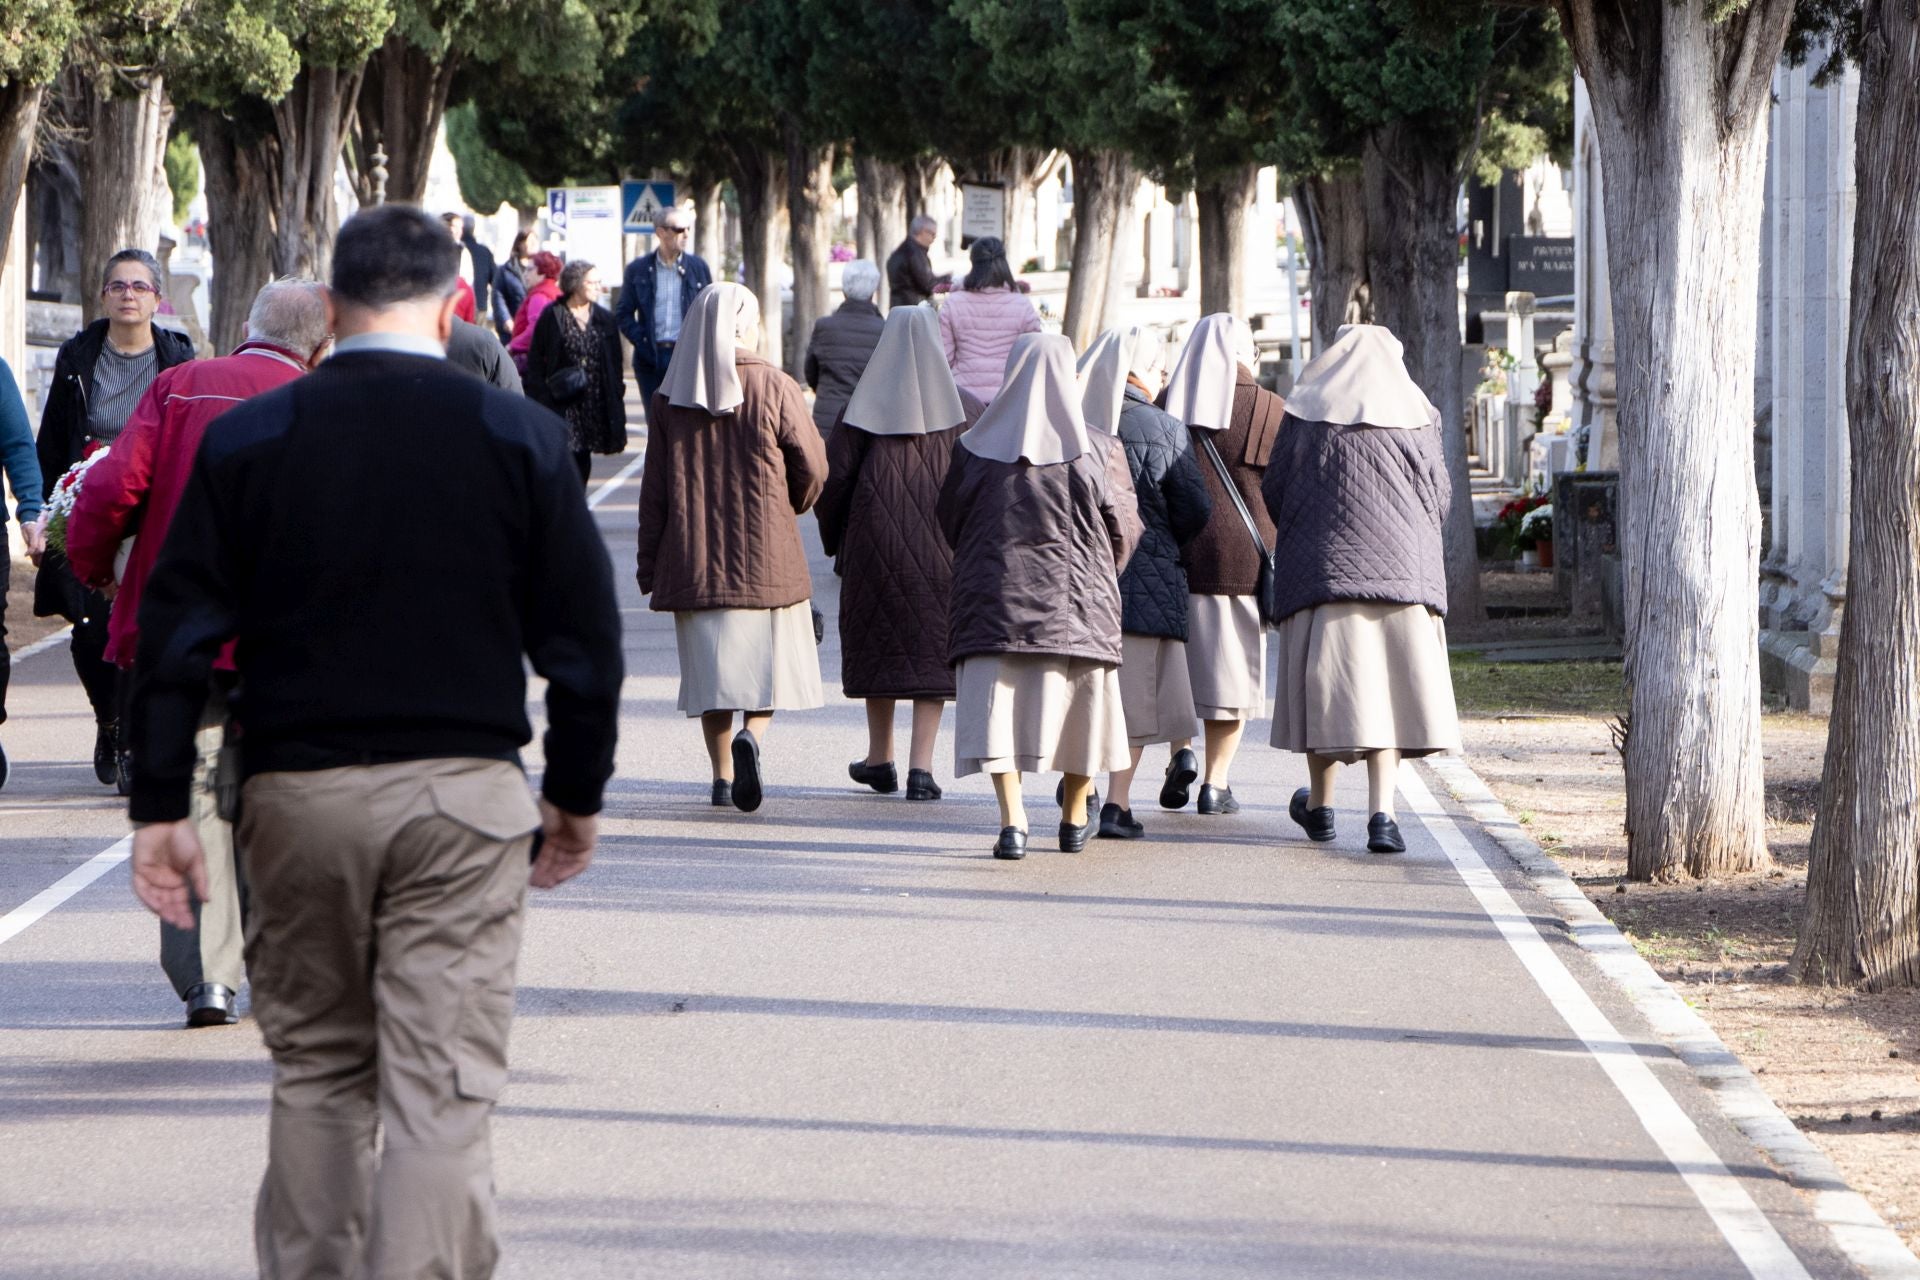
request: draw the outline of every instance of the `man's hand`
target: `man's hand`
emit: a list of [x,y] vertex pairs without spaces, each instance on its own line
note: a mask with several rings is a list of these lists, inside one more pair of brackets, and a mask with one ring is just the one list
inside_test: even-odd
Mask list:
[[37,568],[41,563],[46,550],[45,531],[46,518],[44,516],[30,524],[24,524],[22,528],[25,544],[30,560]]
[[591,861],[597,838],[597,817],[576,815],[561,811],[543,798],[539,802],[543,823],[544,843],[531,871],[530,882],[537,889],[551,889],[575,877],[587,868]]
[[186,931],[194,928],[195,919],[189,890],[203,902],[209,894],[204,853],[191,818],[172,822],[150,824],[134,831],[131,859],[132,884],[136,896],[165,922]]

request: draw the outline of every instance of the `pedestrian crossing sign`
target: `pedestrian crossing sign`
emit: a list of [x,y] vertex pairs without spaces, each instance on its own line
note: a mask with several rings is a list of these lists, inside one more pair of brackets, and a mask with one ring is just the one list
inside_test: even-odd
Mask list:
[[622,232],[632,234],[653,234],[655,221],[664,209],[675,203],[675,183],[668,181],[629,181],[621,183],[623,220]]

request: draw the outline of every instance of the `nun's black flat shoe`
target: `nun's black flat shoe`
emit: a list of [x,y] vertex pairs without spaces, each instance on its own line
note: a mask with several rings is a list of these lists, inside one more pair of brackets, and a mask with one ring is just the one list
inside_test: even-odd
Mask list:
[[1328,842],[1335,839],[1335,811],[1329,806],[1309,809],[1310,790],[1304,787],[1297,790],[1290,800],[1288,812],[1293,821],[1301,827],[1311,841]]
[[994,858],[1004,860],[1022,860],[1027,854],[1027,833],[1016,827],[1010,826],[1002,829],[992,851]]
[[732,789],[732,797],[735,807],[743,812],[753,812],[759,808],[763,799],[760,749],[754,735],[743,728],[733,737],[731,749],[735,773]]
[[1076,853],[1084,851],[1090,838],[1097,828],[1098,822],[1090,808],[1087,820],[1078,826],[1064,820],[1058,825],[1059,847],[1062,852]]
[[732,807],[734,802],[732,781],[725,779],[717,779],[712,782],[710,801],[713,807]]
[[942,799],[943,791],[935,782],[929,770],[909,769],[905,797],[908,801],[932,801]]
[[1183,748],[1173,754],[1166,771],[1159,802],[1162,807],[1169,810],[1182,810],[1190,799],[1190,787],[1199,775],[1198,762],[1194,752],[1189,748]]
[[[1087,800],[1088,810],[1090,814],[1096,813],[1100,808],[1101,802],[1097,787],[1090,787]],[[1064,808],[1064,779],[1057,783],[1054,799],[1056,807]]]
[[1134,820],[1130,809],[1123,809],[1112,802],[1101,807],[1099,822],[1099,837],[1113,839],[1138,839],[1144,835],[1144,828],[1142,824]]
[[856,760],[849,765],[849,774],[852,780],[881,794],[891,794],[898,789],[898,778],[895,764],[891,761],[877,765],[870,764]]
[[1368,825],[1368,851],[1374,853],[1400,853],[1406,851],[1406,845],[1396,821],[1384,812],[1377,812],[1370,817]]
[[1203,783],[1199,792],[1197,811],[1204,815],[1230,815],[1240,812],[1240,806],[1230,787],[1218,788]]

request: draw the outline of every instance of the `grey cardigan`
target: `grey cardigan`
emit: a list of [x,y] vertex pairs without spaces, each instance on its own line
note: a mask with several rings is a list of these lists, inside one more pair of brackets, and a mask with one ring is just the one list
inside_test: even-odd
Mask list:
[[1444,616],[1447,602],[1442,530],[1452,491],[1437,431],[1430,427],[1409,430],[1303,421],[1288,413],[1281,425],[1265,473],[1261,495],[1277,530],[1274,617],[1281,619],[1301,610],[1336,601],[1369,601],[1423,605]]

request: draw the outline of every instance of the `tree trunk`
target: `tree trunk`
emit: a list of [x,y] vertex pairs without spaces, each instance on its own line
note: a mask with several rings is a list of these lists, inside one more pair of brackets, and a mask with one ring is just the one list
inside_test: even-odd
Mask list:
[[1214,176],[1196,187],[1200,268],[1200,310],[1202,314],[1227,313],[1243,318],[1247,317],[1246,263],[1246,219],[1256,191],[1259,166],[1250,164]]
[[115,252],[129,247],[157,253],[161,229],[171,206],[163,165],[166,140],[173,113],[159,75],[152,75],[138,92],[105,94],[97,83],[73,70],[70,85],[76,102],[87,102],[88,133],[81,173],[80,291],[87,320],[98,319],[104,312],[99,291],[106,261]]
[[339,224],[334,192],[334,176],[346,133],[354,118],[361,71],[309,65],[302,68],[291,92],[271,107],[278,137],[277,210],[273,257],[273,273],[283,276],[305,276],[324,281],[329,274],[334,237]]
[[368,59],[358,91],[358,102],[351,133],[350,172],[362,207],[373,204],[372,158],[377,147],[385,147],[388,172],[386,200],[402,203],[418,203],[424,198],[431,163],[454,79],[462,59],[451,50],[439,61],[395,31]]
[[872,158],[856,149],[854,160],[858,193],[858,227],[857,240],[859,256],[873,262],[883,270],[875,300],[884,312],[888,303],[888,288],[884,270],[885,259],[907,236],[906,176],[902,166]]
[[1625,649],[1631,725],[1625,755],[1630,877],[1665,881],[1766,867],[1758,654],[1758,561],[1760,529],[1752,446],[1759,234],[1766,160],[1764,116],[1773,68],[1783,49],[1794,0],[1756,0],[1716,24],[1696,7],[1655,0],[1624,4],[1563,0],[1563,24],[1588,85],[1603,164],[1617,362]]
[[1458,179],[1454,157],[1422,143],[1402,124],[1390,124],[1374,131],[1367,143],[1364,161],[1367,240],[1367,274],[1375,304],[1375,322],[1390,329],[1404,346],[1407,370],[1441,412],[1443,450],[1454,493],[1444,526],[1449,618],[1470,622],[1484,618],[1464,423],[1458,276],[1459,250],[1454,218]]
[[1083,351],[1099,332],[1107,313],[1107,293],[1119,230],[1139,179],[1127,154],[1110,149],[1071,153],[1074,190],[1074,240],[1067,296],[1065,301],[1063,331],[1077,351]]
[[718,277],[724,265],[725,251],[725,208],[722,196],[722,184],[718,179],[704,174],[690,174],[684,186],[685,196],[683,202],[692,204],[694,217],[695,253],[709,263]]
[[207,238],[214,269],[210,283],[210,342],[216,355],[229,352],[243,340],[246,318],[258,289],[274,276],[274,230],[270,215],[275,197],[278,141],[267,133],[251,130],[210,113],[196,113],[194,132],[200,149],[208,203]]
[[815,321],[829,310],[829,262],[836,197],[833,185],[835,146],[804,146],[795,127],[789,126],[786,144],[787,196],[794,307],[793,324],[784,349],[786,371],[797,379],[803,376],[803,362]]
[[1902,0],[1867,0],[1856,138],[1857,193],[1848,362],[1848,407],[1852,492],[1847,592],[1826,758],[1810,854],[1806,907],[1791,971],[1802,983],[1863,984],[1873,990],[1920,985],[1920,707],[1920,489],[1920,182],[1920,157],[1912,143],[1920,134],[1920,12]]
[[758,296],[761,307],[761,356],[780,365],[783,347],[783,318],[777,267],[780,260],[777,209],[784,195],[784,173],[780,158],[756,143],[736,139],[728,144],[735,168],[734,181],[740,209],[743,282]]
[[1311,347],[1316,354],[1331,342],[1341,324],[1373,322],[1373,306],[1367,271],[1367,229],[1364,179],[1358,171],[1305,178],[1294,189],[1294,199],[1302,224],[1309,263],[1309,286],[1311,297]]
[[903,177],[903,197],[906,215],[909,220],[913,217],[928,213],[932,190],[944,161],[936,156],[927,156],[908,161],[901,166]]
[[31,157],[44,86],[27,84],[15,79],[0,87],[0,269],[4,271],[14,218],[19,206]]

